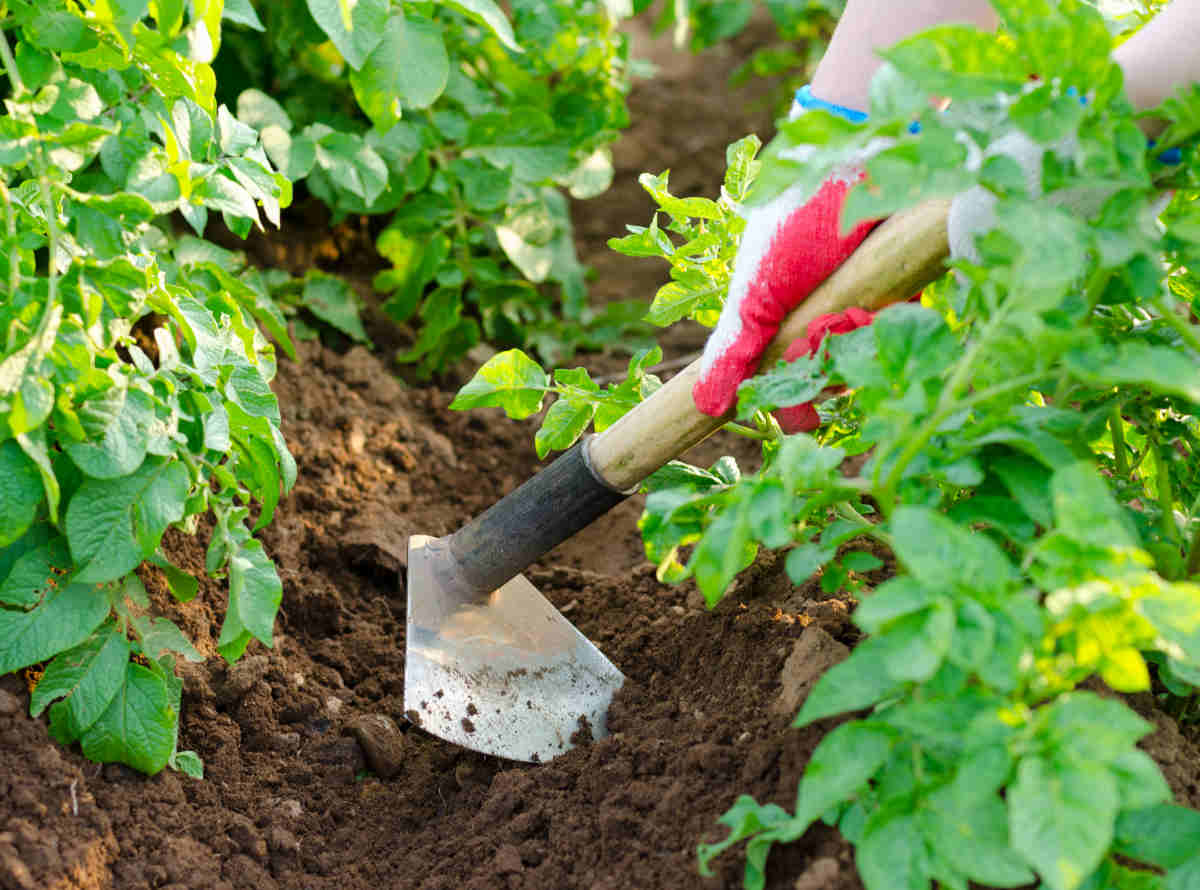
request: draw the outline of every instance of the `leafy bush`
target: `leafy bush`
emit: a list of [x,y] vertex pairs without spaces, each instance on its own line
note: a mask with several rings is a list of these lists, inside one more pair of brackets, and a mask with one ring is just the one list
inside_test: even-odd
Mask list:
[[[911,38],[892,49],[872,88],[870,123],[859,127],[818,111],[786,125],[765,154],[755,200],[797,181],[814,183],[874,138],[895,140],[868,165],[868,181],[849,195],[844,225],[981,184],[997,196],[995,229],[979,240],[982,264],[961,261],[917,303],[888,308],[867,328],[832,338],[815,356],[772,368],[742,385],[737,411],[764,438],[762,470],[741,476],[728,458],[709,470],[674,464],[652,477],[641,525],[648,554],[670,581],[690,576],[714,605],[762,547],[787,548],[787,572],[798,585],[817,575],[828,592],[848,586],[863,592],[853,620],[870,636],[814,686],[794,726],[863,711],[827,734],[804,771],[793,812],[743,796],[721,819],[730,835],[699,850],[701,871],[726,848],[746,841],[745,887],[762,888],[770,846],[798,839],[818,818],[836,826],[855,846],[859,872],[867,888],[1028,884],[1039,878],[1048,888],[1186,887],[1200,869],[1196,840],[1200,814],[1171,805],[1167,783],[1137,742],[1153,728],[1117,699],[1078,688],[1093,676],[1119,692],[1169,689],[1189,696],[1200,678],[1200,366],[1200,282],[1194,273],[1200,248],[1200,164],[1189,142],[1200,133],[1200,87],[1190,86],[1154,113],[1170,123],[1156,148],[1149,150],[1108,55],[1110,31],[1100,14],[1084,4],[995,0],[1005,28],[996,36],[953,25]],[[1017,129],[1041,145],[1046,198],[1029,194],[1015,160],[996,152],[975,172],[965,161]],[[770,409],[816,398],[830,386],[849,389],[819,406],[825,424],[820,434],[784,436],[768,420]],[[644,252],[688,264],[687,248],[653,225],[617,243]],[[709,207],[660,201],[674,231],[693,244]],[[698,291],[723,289],[730,250],[685,280]],[[858,576],[880,566],[880,547],[896,556],[898,575],[866,593]],[[490,399],[503,405],[507,384],[492,374]],[[812,147],[804,166],[787,159],[785,149]],[[866,454],[859,472],[843,476],[843,460]],[[1181,146],[1183,163],[1166,165],[1159,152]],[[931,93],[954,100],[945,113],[928,107]],[[1067,197],[1095,207],[1082,215],[1062,207]],[[1177,190],[1162,213],[1160,189]],[[463,393],[478,392],[487,366]],[[1091,85],[1083,103],[1071,84]]]
[[[155,616],[137,570],[162,571],[173,596],[184,602],[198,594],[198,580],[168,562],[159,545],[170,525],[194,532],[208,510],[215,519],[207,554],[207,572],[228,580],[229,602],[217,645],[223,657],[237,659],[253,637],[270,646],[282,585],[250,528],[251,502],[257,502],[256,530],[269,522],[279,498],[293,483],[297,469],[280,433],[280,411],[269,385],[275,371],[274,349],[259,329],[264,326],[289,354],[292,348],[282,318],[259,273],[230,266],[227,253],[194,236],[176,237],[164,215],[177,212],[200,234],[213,211],[240,233],[278,216],[291,199],[291,183],[271,165],[256,132],[215,101],[211,61],[220,45],[222,3],[134,3],[102,4],[12,0],[0,45],[9,92],[0,126],[0,192],[4,221],[0,266],[0,320],[5,338],[0,347],[0,673],[50,660],[31,700],[35,715],[49,708],[51,733],[64,744],[78,740],[91,760],[119,761],[151,774],[168,764],[199,775],[199,758],[176,748],[181,685],[174,675],[174,657],[202,658],[171,620]],[[245,15],[245,3],[230,2],[226,15]]]
[[419,337],[398,359],[426,375],[455,361],[482,338],[493,344],[528,346],[552,361],[582,346],[601,346],[636,326],[640,308],[619,303],[598,311],[587,306],[584,272],[575,255],[565,190],[580,199],[606,190],[613,175],[608,145],[628,123],[624,99],[629,77],[625,40],[604,2],[512,2],[512,25],[492,0],[449,0],[437,4],[365,0],[350,4],[319,0],[255,3],[260,15],[234,29],[217,63],[221,83],[260,85],[227,98],[261,134],[266,150],[279,169],[330,206],[336,219],[350,213],[391,215],[376,244],[391,266],[374,279],[388,315],[397,322],[419,322]]

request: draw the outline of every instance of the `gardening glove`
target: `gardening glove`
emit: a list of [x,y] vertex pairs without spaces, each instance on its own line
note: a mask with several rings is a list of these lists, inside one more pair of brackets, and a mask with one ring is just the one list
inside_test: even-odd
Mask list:
[[[733,406],[739,384],[755,372],[761,356],[786,316],[852,254],[877,222],[862,221],[845,234],[840,229],[840,213],[849,189],[864,177],[865,156],[835,172],[813,193],[799,187],[790,188],[768,203],[750,210],[723,311],[705,346],[699,379],[692,390],[697,409],[711,416],[721,416]],[[854,309],[817,318],[808,327],[808,336],[793,343],[785,357],[789,360],[814,352],[827,333],[843,333],[871,322],[872,313]],[[867,114],[816,99],[806,86],[798,91],[789,120],[815,108],[829,111],[855,123],[865,120]],[[776,417],[787,432],[812,430],[820,423],[811,403],[777,411]]]
[[[947,221],[951,258],[964,258],[975,264],[982,262],[976,243],[977,236],[984,234],[995,226],[996,195],[982,186],[974,186],[954,198]],[[1043,196],[1043,147],[1017,129],[995,140],[982,152],[976,150],[969,153],[966,165],[971,172],[977,172],[985,160],[996,155],[1006,155],[1016,161],[1024,174],[1026,193],[1032,197]],[[1093,216],[1118,189],[1119,185],[1100,185],[1089,187],[1058,190],[1045,197],[1050,205],[1062,208],[1084,219]],[[1068,160],[1077,150],[1078,144],[1074,137],[1068,137],[1047,148],[1062,160]],[[1176,148],[1160,153],[1159,160],[1167,165],[1181,162],[1181,151]],[[1173,193],[1164,192],[1155,210],[1155,216],[1169,203]]]

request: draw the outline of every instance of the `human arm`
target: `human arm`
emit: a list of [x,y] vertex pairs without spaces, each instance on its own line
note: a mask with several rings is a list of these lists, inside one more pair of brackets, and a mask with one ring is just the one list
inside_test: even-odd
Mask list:
[[[1181,87],[1200,78],[1200,0],[1174,0],[1136,34],[1113,52],[1113,59],[1123,68],[1127,94],[1137,109],[1151,108],[1158,105]],[[1143,128],[1147,135],[1156,136],[1163,128],[1163,122],[1151,119],[1143,122]]]
[[903,4],[890,0],[848,0],[825,54],[814,72],[810,86],[813,94],[825,101],[852,109],[867,110],[870,81],[882,61],[877,53],[922,30],[945,24],[966,24],[989,30],[994,29],[998,20],[988,0],[912,0]]

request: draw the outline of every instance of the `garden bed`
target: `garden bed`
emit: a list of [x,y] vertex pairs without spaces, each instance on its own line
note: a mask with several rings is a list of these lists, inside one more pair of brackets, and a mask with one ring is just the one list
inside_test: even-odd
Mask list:
[[[714,612],[690,585],[662,586],[641,560],[636,498],[541,561],[527,575],[630,679],[608,715],[612,734],[539,767],[514,764],[467,752],[428,736],[403,719],[404,565],[408,534],[449,532],[535,472],[530,429],[491,410],[462,415],[446,409],[452,394],[436,387],[407,387],[393,379],[385,362],[360,347],[341,354],[312,343],[301,346],[302,364],[283,361],[275,386],[300,480],[261,538],[278,565],[285,592],[273,651],[255,643],[239,663],[227,668],[214,649],[225,597],[217,584],[201,579],[201,595],[187,606],[172,603],[154,569],[142,575],[157,606],[172,615],[209,660],[185,669],[181,747],[197,750],[206,764],[203,782],[168,771],[149,779],[121,765],[98,766],[48,740],[43,722],[28,718],[25,679],[0,678],[0,887],[7,888],[418,888],[680,888],[741,886],[741,851],[726,853],[709,880],[696,873],[695,845],[725,835],[714,821],[742,793],[791,808],[806,760],[832,720],[799,731],[788,727],[801,697],[822,670],[842,659],[859,637],[848,619],[853,599],[790,583],[777,556],[765,555]],[[649,294],[659,268],[604,253],[603,240],[650,214],[633,175],[676,158],[680,193],[715,192],[723,165],[722,146],[770,117],[768,112],[727,117],[724,78],[735,59],[709,55],[640,88],[634,106],[640,122],[618,147],[616,191],[580,208],[578,234],[584,261],[600,269],[594,292],[612,298]],[[769,888],[859,887],[849,844],[820,824],[771,856]],[[1159,761],[1179,802],[1200,806],[1200,750],[1147,695],[1130,700],[1158,729],[1143,745]],[[165,546],[176,563],[203,576],[203,543],[170,532]],[[668,349],[680,355],[701,342],[695,333],[673,334]],[[730,443],[704,445],[712,457]]]

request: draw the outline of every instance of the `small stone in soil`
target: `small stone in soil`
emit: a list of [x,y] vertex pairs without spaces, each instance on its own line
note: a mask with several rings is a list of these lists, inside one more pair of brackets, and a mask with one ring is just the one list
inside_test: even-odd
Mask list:
[[464,730],[468,733],[475,733],[475,726],[473,722],[469,719],[464,717],[461,721],[461,724]]
[[367,763],[375,774],[383,778],[392,778],[403,768],[405,739],[394,721],[389,716],[381,714],[367,714],[357,717],[348,724],[344,731],[354,735],[363,750]]

